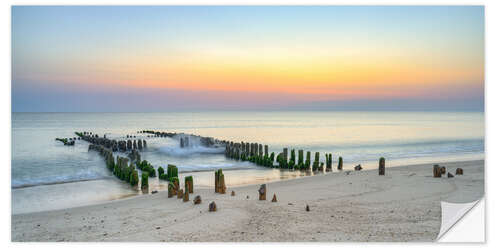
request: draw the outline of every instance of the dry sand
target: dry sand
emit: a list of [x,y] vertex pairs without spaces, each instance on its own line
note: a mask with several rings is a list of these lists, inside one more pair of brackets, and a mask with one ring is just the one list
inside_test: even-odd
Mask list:
[[[228,187],[227,194],[215,194],[213,189],[199,189],[189,196],[191,201],[185,202],[176,198],[167,198],[167,193],[163,192],[89,206],[53,211],[12,215],[12,241],[206,241],[279,241],[283,242],[298,241],[434,241],[440,229],[441,212],[440,201],[457,202],[471,202],[484,196],[484,160],[441,164],[454,174],[457,167],[464,168],[464,175],[453,178],[432,178],[432,164],[386,168],[386,176],[378,176],[377,170],[347,171],[270,183],[267,184],[267,201],[258,201],[258,184],[234,188]],[[208,212],[208,203],[216,201],[218,212]],[[202,205],[194,205],[192,201],[196,194],[202,196]],[[277,196],[278,203],[269,202],[275,192]],[[310,212],[305,211],[306,204],[310,206]],[[237,196],[229,195],[233,189]]]

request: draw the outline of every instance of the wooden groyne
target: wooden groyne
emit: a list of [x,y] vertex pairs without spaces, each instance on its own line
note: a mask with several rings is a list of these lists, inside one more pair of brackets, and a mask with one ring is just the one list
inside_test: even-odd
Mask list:
[[110,149],[103,146],[102,145],[90,144],[88,150],[97,152],[104,157],[107,167],[115,176],[121,180],[131,184],[131,186],[137,186],[139,183],[138,173],[135,169],[133,163],[128,164],[129,160],[127,157],[116,156],[116,162],[112,152]]
[[[142,139],[138,139],[130,140],[132,139],[124,140],[118,140],[110,139],[105,137],[101,137],[97,134],[92,134],[92,132],[75,132],[75,134],[79,136],[79,138],[92,144],[100,145],[109,149],[116,153],[116,151],[125,152],[135,150],[142,150],[147,147],[146,140]],[[130,138],[127,134],[127,138]]]
[[[278,153],[275,160],[275,153],[273,152],[269,153],[269,146],[256,143],[242,142],[220,141],[225,144],[225,157],[236,160],[253,162],[257,165],[265,167],[305,171],[309,170],[316,171],[323,171],[325,168],[325,163],[320,162],[320,153],[315,151],[315,157],[311,166],[311,152],[307,151],[306,159],[304,161],[304,150],[302,149],[296,150],[291,148],[289,156],[289,148],[283,148],[283,151]],[[333,156],[330,152],[325,155],[326,171],[331,171],[333,164]],[[296,153],[296,152],[298,152],[298,157]]]
[[226,142],[216,139],[212,137],[206,137],[198,135],[193,134],[179,133],[167,132],[148,130],[137,131],[140,133],[148,134],[148,137],[168,137],[179,140],[180,147],[183,148],[189,147],[194,145],[193,141],[199,141],[200,146],[209,147],[224,146]]

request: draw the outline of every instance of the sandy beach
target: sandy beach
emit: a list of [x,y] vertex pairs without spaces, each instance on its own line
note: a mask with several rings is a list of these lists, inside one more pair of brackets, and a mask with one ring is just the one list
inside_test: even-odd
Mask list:
[[[434,241],[439,232],[441,216],[440,201],[457,202],[472,202],[484,196],[484,160],[442,163],[453,175],[457,167],[464,168],[464,176],[432,178],[432,164],[406,166],[386,168],[386,176],[378,176],[377,170],[347,171],[267,183],[267,201],[258,201],[258,184],[234,188],[228,187],[226,194],[216,194],[213,189],[195,189],[188,203],[176,198],[167,198],[167,192],[139,196],[95,205],[52,211],[12,215],[12,241],[123,241],[202,242],[260,242],[349,241]],[[217,212],[208,212],[208,204],[214,200],[217,205]],[[202,197],[202,205],[194,205],[192,201],[197,194]],[[273,193],[277,195],[278,202],[271,203]],[[310,206],[310,212],[305,211],[306,205]],[[237,195],[230,196],[233,189]]]

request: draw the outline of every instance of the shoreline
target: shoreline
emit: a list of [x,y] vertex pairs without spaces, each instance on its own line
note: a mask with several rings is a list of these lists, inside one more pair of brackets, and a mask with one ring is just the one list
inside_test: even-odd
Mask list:
[[[228,188],[226,194],[215,194],[212,188],[195,188],[189,202],[167,197],[166,192],[129,197],[97,204],[63,209],[12,215],[12,241],[288,241],[433,241],[439,232],[440,220],[440,201],[467,202],[478,199],[484,195],[484,160],[440,163],[453,173],[456,167],[464,168],[464,175],[453,178],[432,178],[432,164],[421,164],[386,168],[386,176],[380,176],[372,170],[334,172],[302,178],[297,178],[267,183],[267,201],[257,201],[258,183]],[[211,200],[217,203],[218,212],[208,212],[208,204]],[[196,195],[201,195],[202,205],[194,205],[192,201]],[[270,203],[273,193],[277,195],[278,203]],[[306,204],[312,208],[310,212],[305,211]],[[236,196],[229,195],[234,189]]]
[[[334,171],[325,171],[321,173],[314,173],[311,171],[299,171],[283,169],[273,169],[257,166],[257,168],[236,168],[222,169],[226,174],[235,171],[269,171],[276,170],[281,172],[296,173],[301,175],[297,177],[288,177],[284,179],[272,179],[268,181],[256,181],[253,183],[247,183],[228,186],[228,188],[233,188],[246,187],[250,185],[259,185],[265,183],[269,183],[282,182],[307,177],[312,177],[320,175],[339,174],[348,171],[355,171],[352,169],[345,169],[341,171],[334,169]],[[41,210],[39,211],[15,213],[10,212],[13,215],[17,215],[34,213],[55,211],[96,205],[100,205],[112,202],[115,202],[126,199],[132,199],[144,195],[150,195],[152,190],[155,190],[159,192],[166,192],[165,186],[167,182],[163,182],[157,179],[157,176],[152,182],[157,184],[147,194],[142,194],[142,190],[138,189],[137,190],[131,189],[130,191],[135,193],[126,193],[114,195],[107,200],[92,202],[83,205]],[[77,181],[72,181],[46,184],[32,185],[24,187],[11,187],[11,190],[20,190],[39,187],[63,184],[69,184],[102,181],[115,181],[119,185],[124,185],[111,176],[98,179],[93,179]],[[484,161],[484,158],[483,159],[456,161],[428,162],[406,165],[386,166],[387,169],[416,166],[430,164],[449,164],[470,162],[477,161]],[[199,173],[211,173],[215,170],[196,170],[198,171],[185,172],[179,172],[180,174]],[[200,187],[195,185],[197,189],[210,189],[213,187],[208,187],[204,185]],[[373,171],[378,170],[373,168],[365,168],[361,171]],[[180,182],[183,183],[183,178]],[[129,188],[128,186],[123,188]]]

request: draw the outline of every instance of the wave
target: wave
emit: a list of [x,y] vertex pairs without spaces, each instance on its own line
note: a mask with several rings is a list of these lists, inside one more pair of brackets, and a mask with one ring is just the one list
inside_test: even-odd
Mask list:
[[213,147],[193,146],[191,147],[181,148],[177,146],[159,146],[159,151],[168,155],[177,156],[188,156],[196,154],[219,154],[224,153],[225,149],[221,147]]
[[21,188],[37,186],[46,185],[50,185],[68,183],[97,180],[109,178],[110,177],[101,174],[95,173],[83,173],[81,174],[72,175],[54,176],[50,176],[39,178],[31,179],[33,178],[27,179],[12,179],[11,184],[11,188]]
[[255,168],[256,166],[255,164],[248,162],[236,162],[236,161],[233,163],[224,163],[202,164],[190,164],[179,166],[179,173],[197,172],[201,172],[210,171],[222,168],[223,169],[238,170]]

